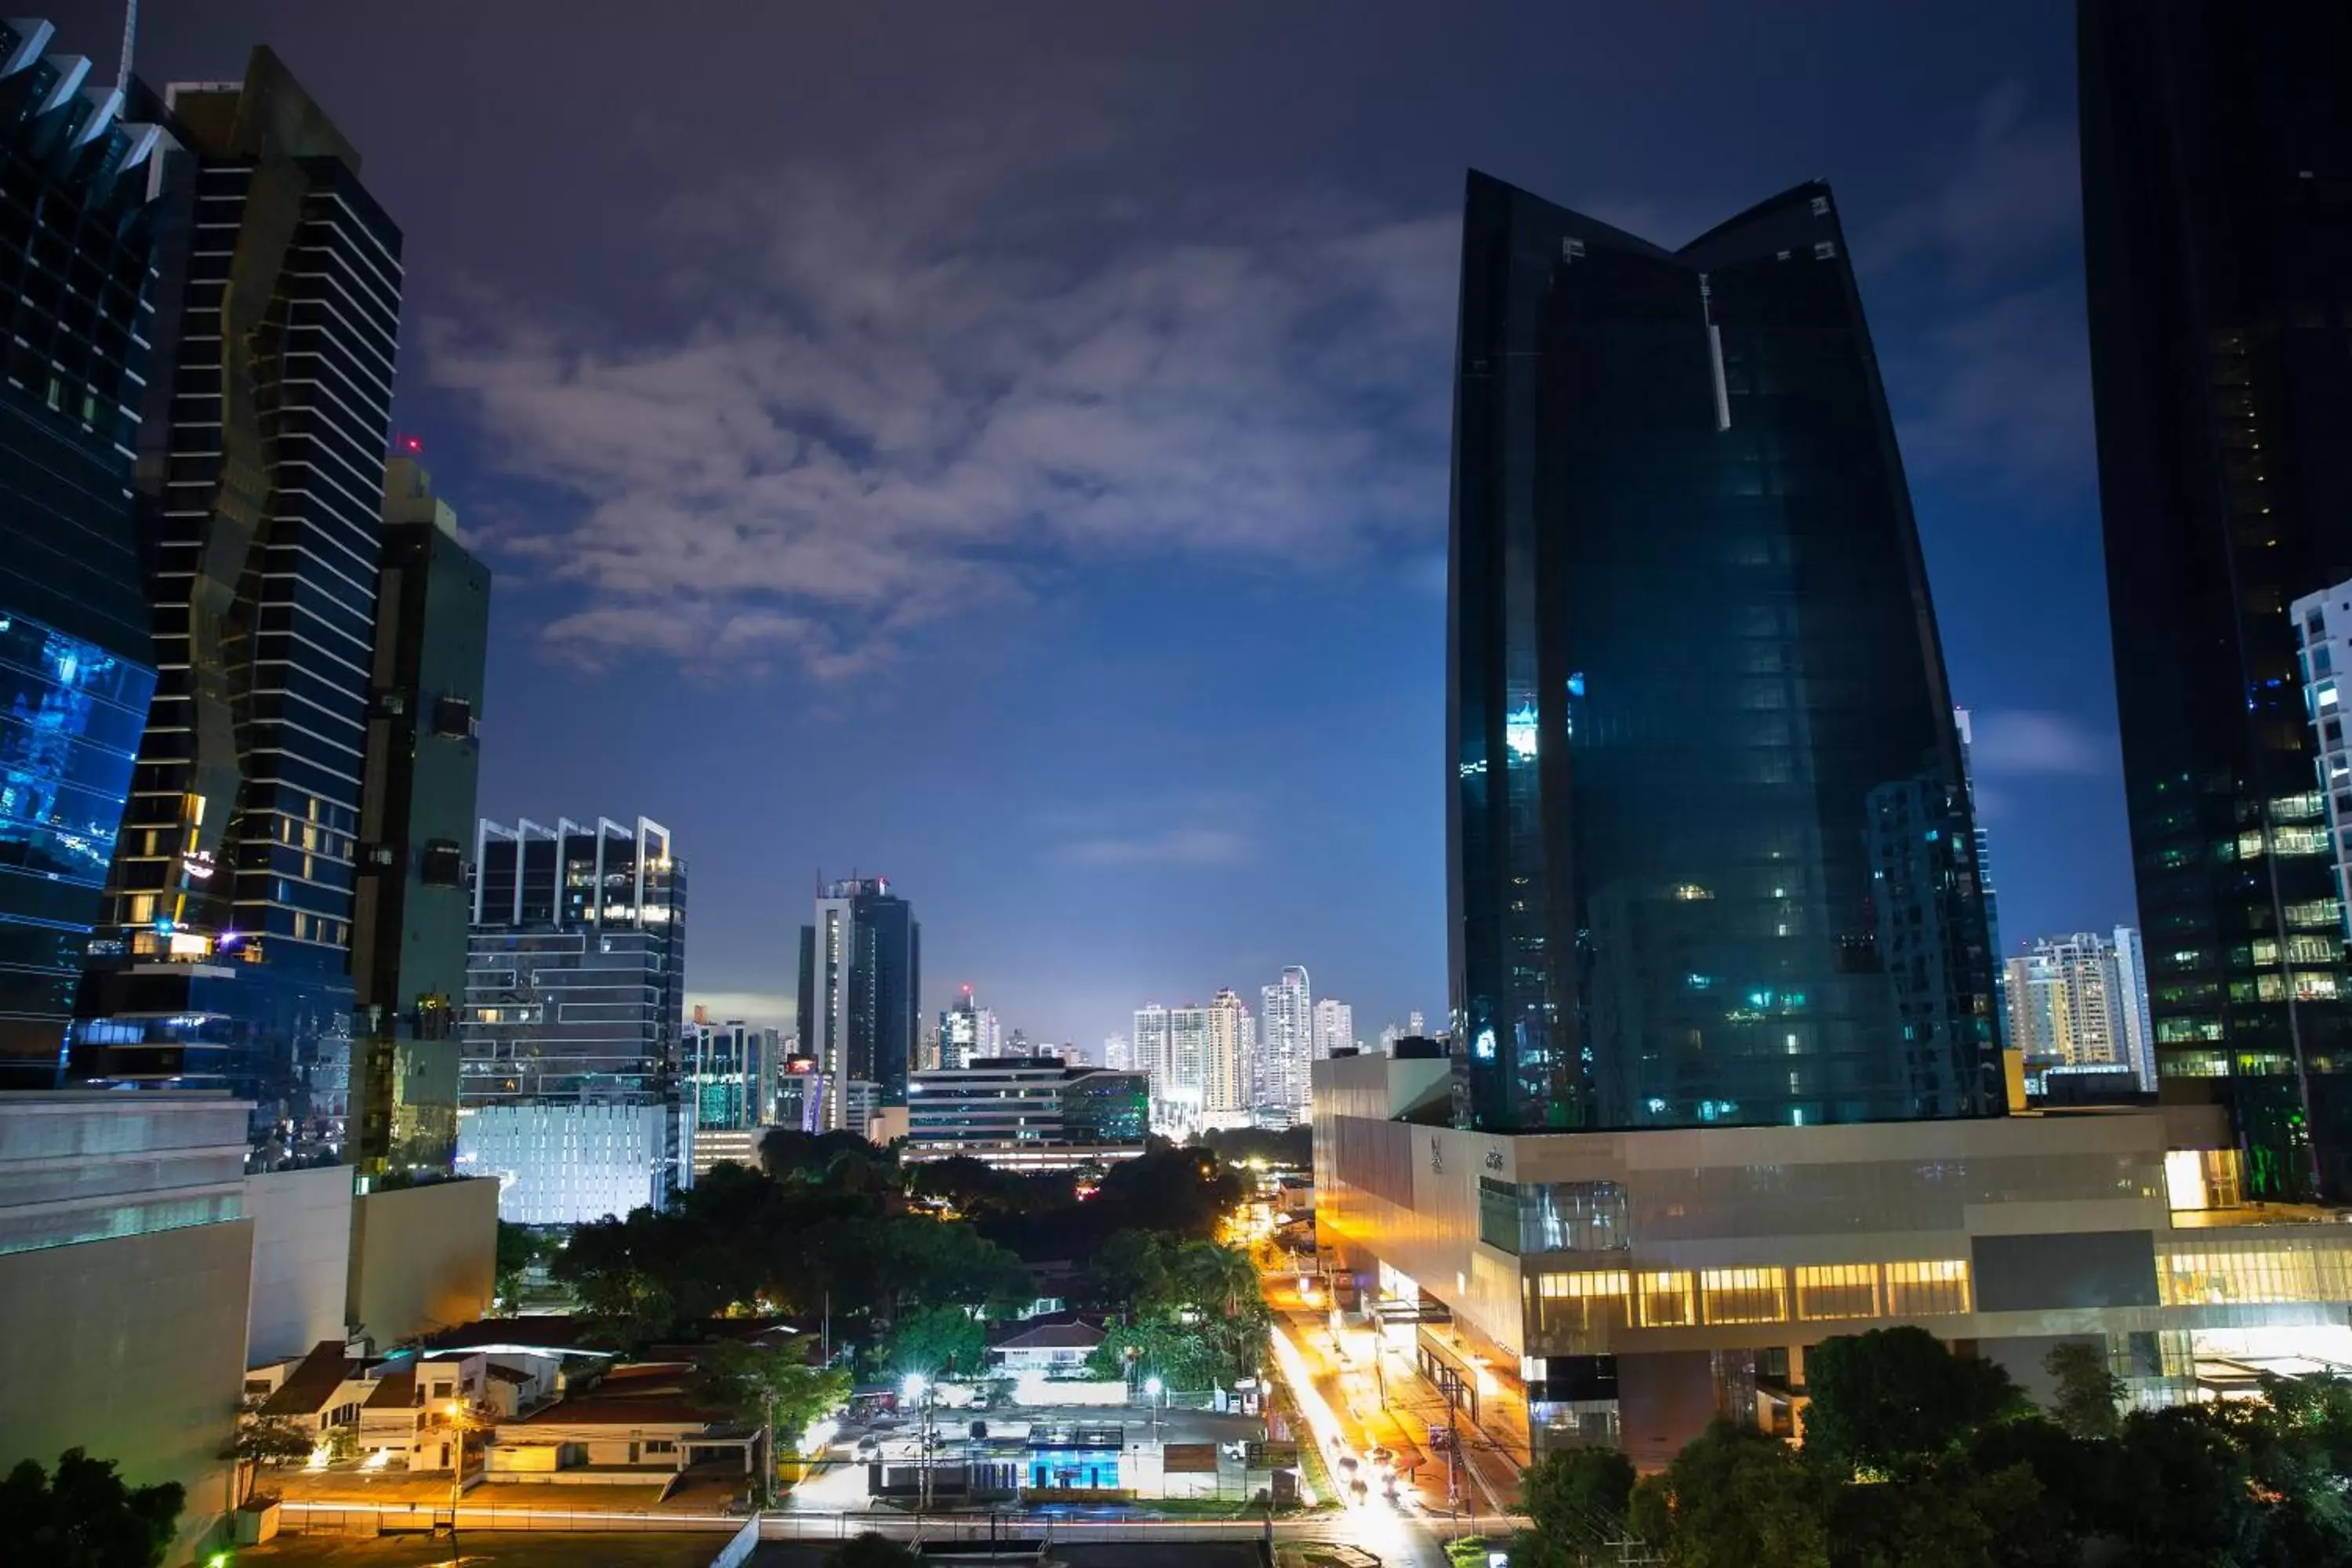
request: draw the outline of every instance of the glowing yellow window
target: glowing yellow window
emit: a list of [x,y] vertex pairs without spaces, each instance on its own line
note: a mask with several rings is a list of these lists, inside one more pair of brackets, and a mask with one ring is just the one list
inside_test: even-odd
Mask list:
[[1867,1318],[1880,1316],[1878,1273],[1875,1264],[1800,1267],[1796,1271],[1797,1316],[1809,1321]]
[[1642,1326],[1646,1327],[1695,1326],[1698,1321],[1692,1275],[1686,1272],[1644,1273],[1638,1278]]
[[1738,1324],[1777,1322],[1787,1319],[1785,1271],[1778,1268],[1709,1269],[1700,1274],[1701,1297],[1706,1322],[1712,1324]]
[[1885,1266],[1887,1312],[1892,1316],[1957,1315],[1969,1311],[1969,1266],[1965,1260],[1930,1260],[1890,1263]]

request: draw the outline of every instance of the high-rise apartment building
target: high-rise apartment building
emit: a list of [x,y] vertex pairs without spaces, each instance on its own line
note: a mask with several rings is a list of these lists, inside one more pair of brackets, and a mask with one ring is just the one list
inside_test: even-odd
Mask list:
[[0,1089],[53,1089],[60,1080],[86,943],[100,907],[156,673],[150,609],[134,540],[131,495],[149,344],[157,338],[158,233],[185,162],[161,126],[125,121],[121,95],[91,84],[88,60],[44,53],[55,31],[47,22],[0,22],[0,320],[5,320],[5,380],[0,380]]
[[2340,63],[2352,49],[2352,16],[2333,5],[2214,0],[2084,0],[2078,9],[2082,163],[2093,380],[2117,702],[2141,928],[2147,944],[2158,1070],[2180,1095],[2206,1092],[2227,1101],[2252,1156],[2248,1176],[2258,1196],[2352,1190],[2352,999],[2324,780],[2288,606],[2352,576],[2352,360],[2342,350],[2352,299],[2352,236],[2337,189],[2352,162],[2352,115]]
[[1175,1088],[1174,1068],[1173,1018],[1171,1009],[1155,1002],[1135,1010],[1129,1056],[1131,1068],[1146,1074],[1157,1117],[1158,1108]]
[[971,985],[964,985],[955,1004],[939,1015],[940,1068],[959,1068],[976,1059],[992,1058],[1003,1054],[1001,1030],[995,1013],[976,1004]]
[[466,1174],[500,1176],[504,1217],[544,1224],[559,1212],[582,1221],[666,1201],[673,1186],[689,1180],[694,1106],[680,1096],[688,869],[665,826],[639,817],[633,828],[617,822],[479,824],[465,1009],[459,1022],[462,1069],[457,1163]]
[[1317,1000],[1314,1005],[1313,1046],[1313,1059],[1327,1059],[1334,1050],[1352,1048],[1356,1046],[1351,1005],[1327,996]]
[[839,879],[826,885],[815,903],[815,922],[802,928],[799,1002],[803,1049],[816,1057],[828,1081],[839,1089],[832,1100],[835,1128],[846,1127],[859,1099],[850,1091],[854,1084],[871,1084],[877,1106],[903,1106],[919,1021],[919,927],[907,900],[890,892],[886,879]]
[[474,828],[489,603],[490,574],[460,542],[455,512],[436,496],[411,441],[385,463],[385,490],[352,957],[357,1008],[351,1162],[366,1174],[395,1170],[448,1172],[454,1163],[460,1075],[457,1019],[466,994],[471,902],[465,887],[468,839]]
[[1315,1013],[1308,973],[1302,966],[1286,966],[1276,983],[1261,988],[1262,1012],[1253,1065],[1250,1106],[1280,1108],[1304,1117],[1309,1096],[1308,1068],[1314,1054]]
[[1469,179],[1457,355],[1450,609],[1450,935],[1458,1118],[1485,1129],[1601,1129],[1995,1114],[2002,1108],[1989,947],[1956,733],[1912,513],[1842,226],[1827,185],[1803,184],[1671,251],[1475,172]]
[[2137,932],[2120,927],[2111,936],[2089,931],[2042,939],[2006,963],[2010,1044],[2024,1051],[2028,1074],[2076,1073],[2129,1078],[2134,1089],[2152,1092],[2156,1086],[2144,981],[2137,962]]
[[1207,1007],[1196,1010],[1201,1014],[1201,1091],[1202,1110],[1213,1115],[1248,1111],[1251,1105],[1255,1074],[1252,1067],[1258,1054],[1256,1020],[1236,993],[1223,987]]
[[91,1085],[220,1087],[253,1102],[261,1160],[340,1154],[352,1088],[351,936],[368,721],[386,448],[402,289],[401,234],[361,183],[359,155],[271,51],[257,47],[242,81],[175,86],[167,92],[171,130],[194,156],[193,210],[167,282],[173,300],[150,387],[141,503],[142,544],[161,676],[144,733],[100,923],[78,1004],[72,1076]]
[[1138,1070],[1129,1037],[1125,1035],[1114,1034],[1105,1037],[1101,1049],[1102,1065],[1106,1069],[1117,1071]]

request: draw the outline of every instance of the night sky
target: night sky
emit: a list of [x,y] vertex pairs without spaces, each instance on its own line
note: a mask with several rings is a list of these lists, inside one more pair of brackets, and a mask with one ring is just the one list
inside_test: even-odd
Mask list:
[[[1920,519],[1955,695],[1977,711],[1979,784],[2007,941],[2131,919],[2090,431],[2068,5],[817,5],[149,0],[137,68],[152,81],[238,77],[250,44],[269,42],[362,152],[365,182],[407,235],[398,416],[497,576],[480,805],[494,819],[652,816],[691,862],[689,993],[724,1014],[783,1024],[816,875],[887,874],[923,921],[928,1007],[964,982],[1034,1038],[1097,1042],[1139,1004],[1255,991],[1290,962],[1355,1006],[1359,1032],[1445,1005],[1442,764],[1446,446],[1460,198],[1470,164],[1671,245],[1803,178],[1831,180],[1855,253]],[[120,9],[52,2],[64,46],[113,63]]]

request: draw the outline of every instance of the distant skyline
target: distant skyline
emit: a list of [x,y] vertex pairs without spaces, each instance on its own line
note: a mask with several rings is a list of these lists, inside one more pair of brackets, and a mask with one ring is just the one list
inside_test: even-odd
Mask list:
[[[2132,923],[2087,406],[2070,7],[2036,3],[1594,5],[1465,15],[1371,0],[1347,21],[1213,0],[1170,14],[1013,0],[993,8],[674,6],[661,15],[596,0],[550,9],[417,0],[391,26],[377,14],[279,0],[147,6],[137,68],[153,81],[239,76],[250,44],[270,43],[360,149],[368,184],[405,233],[405,309],[394,427],[415,437],[495,578],[481,812],[643,810],[669,826],[693,870],[688,994],[723,1016],[788,1022],[807,890],[817,870],[886,869],[923,921],[926,1016],[971,982],[1032,1038],[1089,1041],[1121,1029],[1139,1004],[1254,992],[1294,963],[1356,1007],[1360,1031],[1446,1007],[1442,743],[1447,416],[1462,177],[1474,164],[1675,244],[1728,210],[1814,175],[1837,187],[1898,424],[1957,700],[1976,711],[1976,765],[2011,953],[2037,935]],[[58,7],[62,46],[111,66],[121,10]]]

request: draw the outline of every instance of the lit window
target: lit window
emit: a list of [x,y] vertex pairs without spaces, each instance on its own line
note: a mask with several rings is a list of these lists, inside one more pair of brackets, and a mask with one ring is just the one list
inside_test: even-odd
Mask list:
[[1797,1316],[1811,1321],[1879,1317],[1878,1268],[1867,1264],[1800,1267],[1796,1271]]
[[1885,1270],[1887,1314],[1893,1316],[1957,1315],[1969,1311],[1969,1266],[1964,1259],[1888,1263]]
[[1708,1269],[1700,1274],[1701,1297],[1706,1323],[1712,1324],[1739,1324],[1778,1322],[1787,1318],[1785,1273],[1780,1268]]
[[1640,1311],[1643,1328],[1695,1326],[1697,1322],[1693,1277],[1687,1272],[1644,1273],[1639,1277]]

